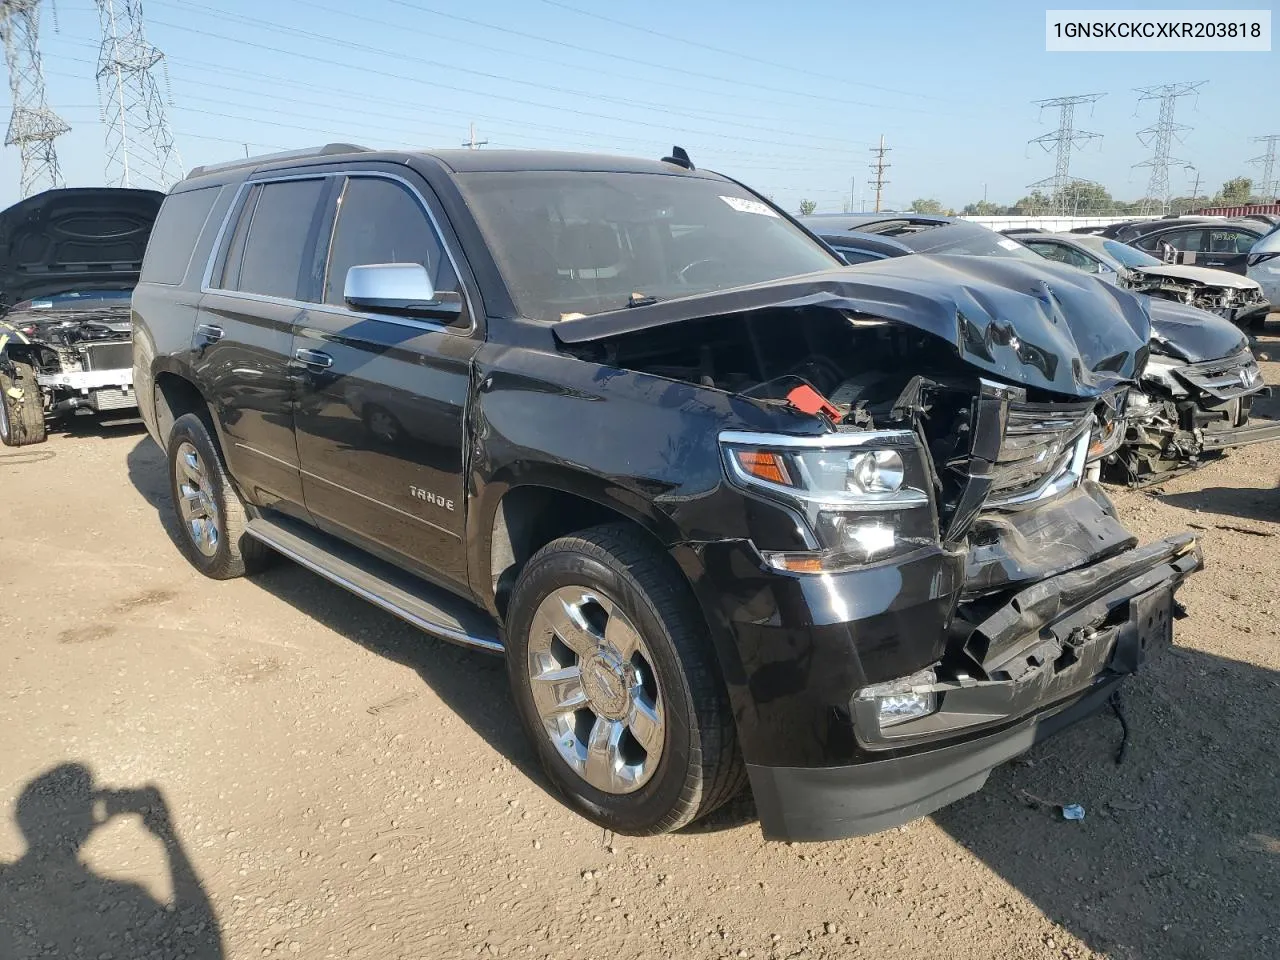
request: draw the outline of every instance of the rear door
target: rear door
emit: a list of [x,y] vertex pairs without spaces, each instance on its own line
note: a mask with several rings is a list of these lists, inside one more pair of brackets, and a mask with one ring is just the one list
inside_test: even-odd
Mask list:
[[[372,171],[357,171],[341,182],[324,280],[313,294],[314,303],[295,331],[292,351],[299,378],[296,408],[297,439],[306,507],[317,524],[444,583],[466,585],[464,425],[471,361],[482,340],[472,324],[469,300],[426,198],[432,196],[424,183]],[[462,316],[454,322],[358,312],[348,308],[342,295],[346,274],[351,266],[394,262],[422,263],[430,273],[438,295],[462,302]]]
[[293,326],[307,309],[298,292],[316,274],[315,250],[325,198],[333,182],[323,177],[301,177],[248,183],[226,226],[202,299],[193,340],[193,364],[212,403],[231,473],[254,503],[302,514],[303,495],[293,424],[293,383],[289,366]]

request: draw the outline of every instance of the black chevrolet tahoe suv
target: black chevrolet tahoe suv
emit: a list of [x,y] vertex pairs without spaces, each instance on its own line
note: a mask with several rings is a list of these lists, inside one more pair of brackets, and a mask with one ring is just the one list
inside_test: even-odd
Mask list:
[[194,170],[163,202],[133,299],[135,391],[151,435],[166,450],[183,551],[210,578],[239,577],[280,553],[436,636],[506,656],[515,709],[553,784],[582,815],[623,834],[671,831],[714,809],[750,783],[766,837],[813,840],[873,832],[913,819],[980,788],[992,768],[1101,704],[1172,631],[1175,588],[1202,563],[1190,534],[1140,546],[1084,471],[1100,408],[1141,373],[1150,331],[1145,301],[1072,269],[1007,260],[917,256],[850,268],[775,205],[729,178],[696,169],[681,149],[662,161],[521,151],[377,152],[336,146]]

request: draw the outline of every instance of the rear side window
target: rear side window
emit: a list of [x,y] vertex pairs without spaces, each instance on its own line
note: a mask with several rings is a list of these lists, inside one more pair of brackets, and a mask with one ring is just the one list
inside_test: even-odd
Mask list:
[[1140,241],[1140,245],[1149,250],[1159,250],[1163,244],[1167,244],[1174,249],[1181,252],[1201,252],[1202,246],[1203,230],[1177,231],[1147,238]]
[[313,228],[326,182],[322,179],[269,182],[256,188],[257,196],[245,204],[231,242],[223,276],[225,288],[242,292],[292,299],[298,298],[301,270],[311,245]]
[[150,236],[141,272],[141,281],[173,285],[181,284],[185,277],[194,249],[222,188],[218,185],[167,196],[163,203]]
[[340,306],[344,304],[345,277],[352,266],[388,263],[418,263],[426,268],[437,292],[458,290],[458,281],[439,238],[417,198],[399,182],[376,177],[352,177],[348,181],[341,199],[329,257],[324,302]]

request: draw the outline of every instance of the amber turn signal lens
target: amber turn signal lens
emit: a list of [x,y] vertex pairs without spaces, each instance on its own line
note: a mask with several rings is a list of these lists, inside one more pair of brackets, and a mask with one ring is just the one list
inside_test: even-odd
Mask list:
[[736,450],[735,455],[742,469],[748,474],[766,482],[788,486],[793,486],[782,457],[775,453],[747,450]]

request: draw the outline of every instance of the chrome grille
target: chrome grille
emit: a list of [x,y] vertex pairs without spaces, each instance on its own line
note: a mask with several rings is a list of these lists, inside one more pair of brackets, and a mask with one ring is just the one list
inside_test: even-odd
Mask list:
[[993,468],[993,483],[988,499],[988,504],[997,505],[1035,497],[1041,488],[1069,469],[1083,435],[1087,438],[1094,402],[1071,404],[1045,404],[1014,402],[1009,405],[1008,416],[996,463]]
[[100,343],[84,343],[80,345],[85,360],[84,364],[86,369],[96,371],[131,369],[133,365],[131,341],[113,341]]

